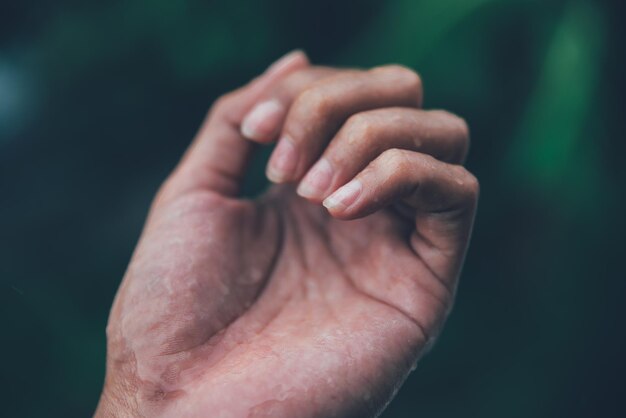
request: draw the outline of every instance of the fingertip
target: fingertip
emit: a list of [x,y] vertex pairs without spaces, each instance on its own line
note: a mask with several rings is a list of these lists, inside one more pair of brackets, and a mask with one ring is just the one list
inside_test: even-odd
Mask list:
[[345,208],[346,207],[342,205],[336,200],[331,196],[323,200],[322,204],[331,214],[334,213],[338,213],[342,212]]
[[240,130],[242,135],[247,138],[255,141],[265,143],[269,142],[274,138],[285,115],[286,111],[281,102],[276,99],[269,99],[258,104],[245,116],[241,124]]
[[362,192],[363,186],[360,180],[354,179],[337,190],[328,197],[322,202],[323,206],[327,208],[332,214],[346,213],[349,208],[355,204]]
[[295,172],[297,165],[298,153],[294,144],[289,138],[285,136],[280,139],[269,160],[266,170],[266,174],[269,180],[275,183],[283,183],[289,181]]
[[327,158],[321,157],[309,170],[301,181],[297,189],[298,194],[312,202],[319,203],[328,195],[328,190],[331,185],[333,177],[333,169]]
[[266,175],[267,179],[276,184],[280,184],[285,182],[285,180],[282,174],[268,165],[266,168]]
[[[286,115],[286,106],[279,101],[277,98],[266,100],[256,104],[247,114],[242,120],[240,127],[240,131],[243,136],[257,142],[267,143],[274,139],[278,132],[280,126]],[[309,66],[310,64],[306,54],[301,50],[297,49],[290,52],[280,58],[268,67],[261,77],[257,78],[253,84],[257,90],[267,87],[271,83],[292,72]]]
[[358,213],[353,213],[353,208],[343,208],[335,206],[328,206],[324,204],[323,205],[331,216],[339,220],[352,220],[360,217]]
[[304,198],[314,203],[319,201],[320,200],[317,196],[317,191],[314,189],[308,184],[302,181],[301,181],[296,190],[296,193],[303,198]]

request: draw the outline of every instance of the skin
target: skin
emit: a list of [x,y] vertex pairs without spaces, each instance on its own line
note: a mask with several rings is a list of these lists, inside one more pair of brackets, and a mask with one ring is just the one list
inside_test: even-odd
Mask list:
[[[193,417],[373,417],[380,413],[435,338],[451,308],[472,225],[478,194],[478,181],[461,165],[468,149],[468,130],[463,120],[447,112],[421,110],[422,86],[417,74],[401,66],[386,66],[364,71],[313,67],[300,51],[285,56],[249,84],[217,100],[188,152],[157,194],[142,235],[113,304],[107,328],[108,345],[106,379],[96,416]],[[278,142],[267,168],[267,176],[276,183],[256,201],[238,198],[239,187],[255,143],[267,143]]]

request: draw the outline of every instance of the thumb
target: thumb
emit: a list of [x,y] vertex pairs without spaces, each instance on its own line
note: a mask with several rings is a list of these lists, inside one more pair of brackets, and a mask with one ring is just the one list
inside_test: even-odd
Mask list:
[[193,190],[209,190],[223,195],[234,196],[239,192],[240,184],[246,170],[253,144],[241,135],[240,126],[244,117],[260,98],[272,89],[288,75],[309,65],[308,59],[302,51],[297,50],[287,54],[275,62],[261,75],[242,87],[221,97],[215,102],[193,142],[174,171],[164,185],[160,193],[159,201],[167,200]]

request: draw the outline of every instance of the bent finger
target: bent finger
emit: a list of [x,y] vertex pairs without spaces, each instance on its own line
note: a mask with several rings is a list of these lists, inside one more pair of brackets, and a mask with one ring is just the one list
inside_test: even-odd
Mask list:
[[307,173],[301,182],[298,191],[300,195],[314,202],[319,202],[354,176],[385,150],[395,148],[408,150],[430,155],[440,160],[453,163],[461,163],[465,157],[469,143],[469,133],[467,125],[464,120],[448,112],[438,110],[430,111],[408,108],[384,108],[358,113],[350,117],[331,141],[321,157]]
[[470,236],[479,193],[479,185],[477,179],[462,166],[443,162],[425,154],[397,149],[392,149],[384,152],[347,184],[343,186],[325,200],[324,204],[332,216],[342,219],[353,219],[363,217],[393,204],[401,204],[411,208],[415,217],[415,227],[410,243],[414,251],[424,259],[430,260],[432,270],[438,277],[452,280],[458,275]]
[[416,73],[404,67],[392,65],[365,71],[354,71],[344,72],[321,80],[301,93],[295,100],[288,113],[281,136],[268,164],[267,173],[270,180],[279,183],[300,180],[313,163],[318,159],[326,145],[349,116],[356,113],[378,108],[395,106],[410,107],[420,107],[422,94],[421,80]]

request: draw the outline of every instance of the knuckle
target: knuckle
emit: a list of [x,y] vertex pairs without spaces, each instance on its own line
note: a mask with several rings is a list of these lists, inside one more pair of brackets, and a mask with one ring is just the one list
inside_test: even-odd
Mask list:
[[455,115],[456,121],[457,123],[458,135],[466,141],[468,141],[470,137],[470,130],[469,126],[467,122],[464,118]]
[[380,161],[384,171],[389,173],[408,170],[409,168],[409,161],[406,155],[406,151],[399,149],[393,148],[387,150],[381,154]]
[[350,116],[346,122],[345,127],[349,140],[349,142],[353,142],[353,139],[357,139],[361,141],[367,141],[372,139],[374,135],[373,131],[374,129],[374,124],[372,120],[366,113],[362,112]]
[[480,185],[479,181],[474,175],[470,173],[468,179],[468,187],[471,195],[477,198],[479,198],[478,197],[480,193]]
[[444,122],[449,126],[451,126],[456,136],[460,138],[465,140],[469,139],[470,133],[469,126],[465,119],[457,115],[446,110],[434,110],[433,113],[437,115]]
[[471,140],[470,139],[470,130],[468,125],[465,119],[459,118],[460,122],[459,135],[459,140],[461,143],[461,161],[464,161],[467,156],[469,152]]
[[407,94],[407,98],[412,106],[416,106],[420,107],[422,103],[423,93],[423,86],[421,77],[418,73],[411,69],[402,65],[394,64],[374,68],[370,71],[377,73],[383,73],[390,78],[389,82],[397,86]]
[[405,66],[396,64],[391,65],[387,66],[388,70],[396,74],[396,78],[397,77],[410,89],[421,94],[423,86],[422,78],[417,72],[410,68]]
[[465,119],[457,115],[449,113],[453,122],[454,126],[453,130],[454,134],[454,140],[458,145],[459,152],[460,156],[460,160],[463,161],[467,155],[469,151],[470,141],[470,131],[469,126]]
[[403,76],[406,80],[408,87],[409,88],[418,93],[421,93],[423,87],[422,80],[421,76],[416,72],[410,69],[404,67],[400,67],[403,68]]
[[469,151],[470,139],[470,131],[469,126],[465,119],[457,115],[445,110],[433,110],[433,115],[440,119],[448,129],[448,134],[453,146],[451,158],[454,161],[459,162],[463,162]]
[[332,103],[331,95],[321,86],[312,86],[302,91],[296,100],[296,105],[305,112],[314,115],[318,115],[322,116],[327,114],[331,111]]
[[460,174],[459,181],[461,184],[465,193],[467,199],[472,201],[476,201],[480,193],[480,185],[478,179],[470,172],[464,167],[460,167]]

